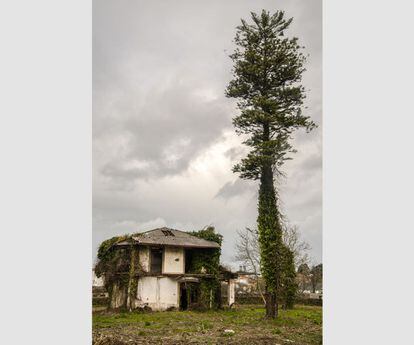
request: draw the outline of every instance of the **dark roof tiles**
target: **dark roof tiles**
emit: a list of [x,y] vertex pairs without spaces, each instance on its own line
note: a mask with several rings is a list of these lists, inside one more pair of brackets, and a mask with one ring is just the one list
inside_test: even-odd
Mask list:
[[[205,248],[220,248],[219,244],[215,242],[199,238],[188,233],[183,231],[162,227],[164,228],[159,228],[142,233],[139,233],[132,235],[132,239],[138,244],[145,245],[160,245],[182,247]],[[125,244],[122,241],[119,245]]]

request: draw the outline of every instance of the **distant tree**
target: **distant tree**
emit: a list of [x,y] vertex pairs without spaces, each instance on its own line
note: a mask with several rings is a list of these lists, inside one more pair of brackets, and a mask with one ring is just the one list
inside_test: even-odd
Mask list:
[[[284,306],[290,308],[293,303],[294,297],[299,287],[296,278],[296,262],[303,262],[308,260],[308,255],[307,251],[310,247],[306,241],[300,239],[299,231],[297,226],[290,226],[287,222],[283,226],[283,242],[285,246],[284,253],[282,257],[284,264],[284,270],[287,270],[283,277],[287,278],[283,284],[286,288],[281,289],[284,291],[281,300],[284,300]],[[260,284],[260,247],[258,238],[259,236],[257,229],[246,228],[243,230],[239,230],[235,246],[235,259],[245,265],[249,271],[253,273],[257,282],[257,290],[266,304],[263,290]],[[290,294],[285,293],[287,288],[290,292]],[[286,302],[288,298],[292,302]],[[306,263],[299,266],[305,265],[309,268]]]
[[322,264],[318,264],[320,265],[313,266],[310,272],[311,274],[311,279],[312,291],[314,294],[318,286],[322,285],[323,273],[323,269]]
[[310,269],[307,263],[304,263],[298,266],[296,278],[298,285],[298,289],[301,293],[306,290],[307,290],[311,283],[311,276]]
[[285,38],[284,33],[291,23],[293,18],[285,20],[283,10],[272,14],[264,10],[259,14],[251,13],[252,25],[242,19],[236,33],[235,40],[237,47],[231,57],[234,63],[233,78],[227,87],[226,96],[238,99],[238,107],[241,113],[232,120],[238,134],[249,134],[248,138],[244,143],[253,149],[234,167],[233,171],[239,173],[241,178],[247,179],[260,180],[258,211],[258,228],[261,259],[261,272],[266,284],[266,316],[273,318],[277,316],[278,310],[277,296],[280,291],[284,248],[277,193],[274,183],[274,175],[282,175],[280,168],[294,150],[289,141],[293,131],[300,128],[311,130],[315,125],[308,117],[301,114],[306,91],[300,83],[304,70],[305,57],[302,53],[297,38]]
[[308,274],[310,273],[310,269],[307,263],[302,263],[304,264],[299,265],[297,272],[303,274]]

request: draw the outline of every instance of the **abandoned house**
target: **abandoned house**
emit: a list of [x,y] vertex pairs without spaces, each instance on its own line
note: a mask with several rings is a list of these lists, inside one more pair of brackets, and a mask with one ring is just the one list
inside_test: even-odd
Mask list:
[[130,310],[137,309],[166,310],[171,309],[218,308],[222,306],[221,285],[227,284],[227,299],[224,303],[230,306],[234,303],[235,295],[235,280],[237,276],[219,265],[221,246],[221,235],[217,234],[213,227],[191,233],[164,227],[141,233],[113,238],[102,243],[98,252],[98,262],[95,268],[97,276],[102,276],[109,295],[109,307],[113,309],[124,308]]

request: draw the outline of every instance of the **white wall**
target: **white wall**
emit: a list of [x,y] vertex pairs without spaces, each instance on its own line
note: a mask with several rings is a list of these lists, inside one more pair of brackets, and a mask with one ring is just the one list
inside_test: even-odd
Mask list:
[[159,290],[160,296],[159,298],[160,306],[163,307],[167,308],[173,306],[178,308],[179,306],[178,298],[179,294],[178,290],[179,286],[178,282],[174,279],[167,277],[163,277],[165,278],[159,278],[158,283],[159,281]]
[[[147,306],[154,310],[165,310],[171,307],[179,308],[179,284],[174,278],[166,277],[161,277],[149,276],[147,277],[141,277],[138,279],[137,294],[137,299],[135,302],[135,307],[142,307]],[[163,264],[163,273],[180,274],[184,273],[184,248],[168,247],[164,247]],[[139,261],[143,271],[150,272],[150,252],[149,247],[140,247],[139,252]]]
[[230,306],[235,303],[235,281],[234,279],[230,279],[228,285],[228,305]]
[[136,307],[142,307],[147,306],[154,310],[165,310],[171,307],[179,308],[178,295],[178,283],[175,279],[167,277],[140,277],[138,281],[137,298]]
[[163,273],[170,273],[183,274],[185,270],[184,257],[184,250],[183,248],[175,247],[165,247],[164,252]]
[[158,285],[157,281],[157,277],[141,277],[138,279],[137,294],[137,299],[144,304],[152,304],[157,302],[158,297],[157,292],[158,292],[157,285]]

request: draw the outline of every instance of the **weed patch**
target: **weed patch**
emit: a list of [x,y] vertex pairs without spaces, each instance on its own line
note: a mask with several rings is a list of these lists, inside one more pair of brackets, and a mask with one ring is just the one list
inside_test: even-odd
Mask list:
[[[283,344],[318,345],[322,343],[322,308],[318,306],[298,306],[291,310],[280,310],[278,319],[273,320],[265,318],[265,312],[264,307],[243,305],[231,310],[184,311],[152,312],[111,313],[107,312],[101,312],[93,314],[93,332],[101,337],[105,336],[123,341],[127,344],[221,344],[225,343],[238,344]],[[232,330],[235,332],[225,334],[225,330]]]

